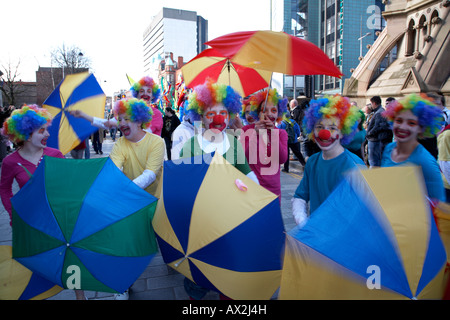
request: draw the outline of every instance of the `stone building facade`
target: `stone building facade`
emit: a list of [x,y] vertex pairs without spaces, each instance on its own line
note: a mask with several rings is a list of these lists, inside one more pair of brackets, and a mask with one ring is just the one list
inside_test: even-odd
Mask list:
[[384,99],[391,97],[398,99],[407,94],[412,93],[440,92],[446,96],[446,105],[450,107],[450,83],[449,79],[450,71],[450,42],[448,38],[450,29],[448,17],[450,6],[450,0],[384,0],[386,10],[382,13],[386,22],[386,26],[373,44],[356,69],[352,71],[352,76],[345,81],[343,95],[348,96],[361,107],[368,103],[370,98],[377,95]]

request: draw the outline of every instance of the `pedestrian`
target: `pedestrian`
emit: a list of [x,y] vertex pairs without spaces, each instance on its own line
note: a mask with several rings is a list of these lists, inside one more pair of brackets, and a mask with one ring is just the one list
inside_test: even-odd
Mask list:
[[294,194],[292,201],[292,210],[295,221],[301,227],[306,224],[310,216],[326,199],[329,195],[343,179],[346,172],[364,166],[364,162],[354,154],[347,150],[342,145],[352,140],[356,132],[357,121],[360,118],[358,108],[351,106],[348,98],[337,95],[329,96],[316,100],[312,100],[304,118],[304,128],[309,138],[317,144],[321,151],[311,156],[305,167],[302,179]]
[[134,98],[141,99],[147,102],[151,108],[153,113],[153,118],[151,124],[149,128],[153,134],[160,136],[162,131],[163,125],[163,116],[161,112],[156,104],[161,95],[161,90],[157,84],[150,76],[145,76],[138,81],[134,83],[130,89],[131,93]]
[[[115,142],[117,130],[117,127],[113,126],[112,125],[109,129],[110,137],[111,138],[113,142]],[[110,120],[114,119],[114,115],[112,110],[111,110],[107,118],[109,120]]]
[[[297,122],[290,118],[288,113],[285,118],[277,126],[277,128],[281,129],[286,131],[288,135],[288,153],[290,149],[303,167],[307,164],[306,163],[301,152],[300,142],[301,136],[301,132],[300,127]],[[288,154],[286,161],[283,165],[282,171],[289,172],[289,163],[290,159]]]
[[85,155],[86,147],[86,141],[88,141],[89,137],[79,143],[76,147],[71,150],[70,153],[73,159],[83,159],[83,155]]
[[103,154],[102,147],[103,140],[104,138],[104,134],[105,130],[103,128],[99,128],[98,130],[91,135],[91,138],[94,150],[96,153],[97,154]]
[[441,201],[445,201],[445,194],[439,166],[436,160],[418,141],[418,137],[433,137],[441,130],[443,122],[441,111],[426,95],[422,96],[415,94],[411,94],[398,101],[390,103],[383,115],[392,125],[393,133],[395,137],[395,141],[386,146],[383,156],[381,166],[388,167],[411,164],[421,167],[427,191],[428,198],[435,199]]
[[[44,156],[60,158],[64,158],[64,156],[59,150],[47,147],[47,141],[50,135],[47,129],[51,123],[51,115],[47,110],[36,105],[25,105],[18,109],[13,111],[3,124],[2,134],[6,136],[17,145],[17,150],[5,157],[1,167],[0,190],[1,199],[2,203],[10,217],[10,225],[12,225],[12,210],[11,199],[13,195],[12,187],[15,179],[20,189],[28,182],[41,162]],[[83,290],[75,290],[76,300],[86,300]]]
[[252,110],[252,105],[251,107],[249,99],[244,99],[243,102],[242,113],[244,121],[243,122],[244,125],[247,125],[255,123],[258,117],[257,113],[256,115],[256,110]]
[[[183,146],[187,141],[195,135],[196,129],[194,126],[194,122],[191,118],[191,115],[184,114],[182,123],[173,131],[172,139],[171,160],[178,160],[180,157],[180,153]],[[201,127],[197,128],[199,132],[203,131]]]
[[386,119],[381,115],[384,110],[381,105],[381,99],[379,96],[375,96],[370,99],[371,103],[370,110],[371,111],[368,117],[367,127],[366,132],[366,137],[368,141],[368,160],[370,168],[379,167],[381,164],[382,154],[385,147],[388,143],[392,142],[393,136],[392,131]]
[[251,169],[256,175],[261,186],[277,195],[281,204],[280,166],[286,162],[288,155],[288,140],[287,131],[276,128],[276,122],[281,120],[287,114],[287,108],[288,100],[281,97],[275,88],[260,91],[254,94],[249,97],[252,110],[255,110],[257,115],[257,121],[242,128],[243,132],[240,137],[240,140],[243,145],[247,161]]
[[166,147],[168,160],[171,160],[172,138],[172,135],[176,128],[180,125],[180,121],[178,117],[175,113],[172,108],[168,107],[165,110],[165,114],[163,118],[163,126],[161,134],[161,137],[164,139]]

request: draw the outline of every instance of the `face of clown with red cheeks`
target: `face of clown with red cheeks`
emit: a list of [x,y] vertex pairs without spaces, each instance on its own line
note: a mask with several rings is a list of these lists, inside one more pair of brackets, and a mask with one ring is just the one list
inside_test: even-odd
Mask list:
[[278,117],[278,107],[272,103],[268,101],[265,109],[265,111],[263,105],[261,108],[261,113],[264,109],[264,116],[265,120],[270,120],[275,126],[275,123]]
[[132,122],[127,114],[119,114],[118,117],[118,122],[119,128],[126,139],[132,141],[136,140],[136,138],[141,130],[141,123],[137,122]]
[[45,148],[47,145],[47,141],[50,135],[48,131],[48,126],[49,125],[45,124],[44,125],[34,131],[28,140],[32,145],[37,147],[40,148]]
[[244,114],[245,114],[245,117],[248,123],[249,124],[251,124],[257,121],[256,120],[250,113],[251,111],[251,106],[249,105],[247,106],[246,106]]
[[151,102],[153,95],[152,88],[151,88],[147,86],[143,86],[139,91],[137,97],[139,99],[141,99],[147,102]]
[[218,104],[211,107],[209,107],[204,111],[202,119],[205,129],[209,129],[216,134],[221,132],[227,128],[229,120],[229,116],[228,112],[223,104]]
[[406,110],[408,111],[403,111],[397,114],[394,119],[393,124],[393,130],[395,138],[398,142],[405,142],[413,140],[415,141],[420,133],[422,133],[422,129],[419,124],[418,117],[413,114],[410,110]]
[[314,127],[314,138],[316,142],[320,149],[324,151],[332,149],[335,146],[339,144],[342,137],[342,134],[339,128],[340,120],[336,118],[332,117],[333,118],[323,118],[316,123]]

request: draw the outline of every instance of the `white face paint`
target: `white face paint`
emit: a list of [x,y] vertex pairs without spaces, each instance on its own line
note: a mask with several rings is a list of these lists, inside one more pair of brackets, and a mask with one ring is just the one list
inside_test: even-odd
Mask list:
[[119,128],[126,139],[135,142],[139,140],[140,136],[142,130],[141,129],[142,124],[139,122],[132,122],[127,114],[119,114],[118,117],[118,122]]
[[147,103],[151,103],[152,101],[153,95],[152,88],[151,88],[147,86],[143,86],[139,91],[137,97],[139,99],[141,99],[147,102]]
[[416,141],[419,134],[423,131],[418,122],[418,117],[413,114],[410,110],[406,110],[401,112],[396,115],[393,122],[393,130],[395,138],[398,142],[407,142],[412,140]]
[[339,128],[340,123],[339,119],[332,117],[334,118],[323,118],[316,123],[314,127],[314,138],[316,142],[320,149],[324,151],[332,149],[337,145],[339,145],[342,138],[342,134]]
[[48,124],[44,124],[39,128],[33,131],[31,135],[28,140],[32,145],[37,147],[40,148],[45,148],[47,145],[47,141],[50,135],[48,131]]

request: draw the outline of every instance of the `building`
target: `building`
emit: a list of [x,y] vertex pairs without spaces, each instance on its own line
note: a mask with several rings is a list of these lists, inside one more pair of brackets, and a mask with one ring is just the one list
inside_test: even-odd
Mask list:
[[370,44],[376,39],[379,32],[385,26],[381,13],[385,6],[380,0],[284,0],[284,31],[313,43],[323,50],[335,63],[340,69],[344,76],[340,79],[328,76],[313,76],[314,80],[310,77],[297,76],[295,82],[293,76],[285,76],[285,95],[292,96],[303,92],[310,96],[314,93],[319,95],[328,94],[342,94],[344,81],[351,76],[353,69],[358,66],[360,57],[366,53]]
[[208,22],[195,12],[177,9],[163,8],[153,19],[143,34],[143,46],[144,74],[149,75],[155,78],[158,76],[158,69],[161,61],[166,59],[167,55],[171,52],[180,57],[183,57],[185,61],[188,61],[206,48],[204,44],[207,40],[208,28]]
[[447,106],[449,105],[450,85],[449,77],[450,43],[448,39],[450,28],[448,20],[450,0],[400,0],[398,1],[387,1],[383,16],[386,21],[386,27],[379,35],[350,77],[345,83],[344,94],[357,101],[360,106],[365,105],[372,96],[378,95],[384,99],[391,96],[397,99],[409,93],[425,93],[429,91],[441,92],[446,98]]

